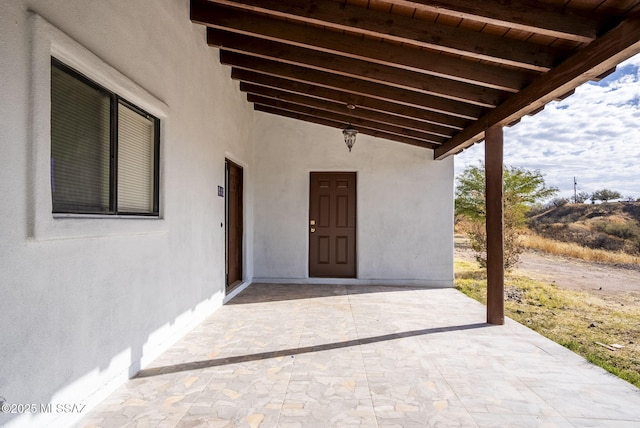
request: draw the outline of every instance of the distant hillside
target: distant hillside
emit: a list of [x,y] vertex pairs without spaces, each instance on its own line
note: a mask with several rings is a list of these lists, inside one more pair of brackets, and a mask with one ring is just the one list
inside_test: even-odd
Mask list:
[[621,251],[635,255],[640,254],[640,202],[612,202],[597,205],[583,204],[569,204],[531,213],[529,220],[529,228],[538,234],[548,238],[566,242],[574,242],[587,247],[604,249],[612,251]]

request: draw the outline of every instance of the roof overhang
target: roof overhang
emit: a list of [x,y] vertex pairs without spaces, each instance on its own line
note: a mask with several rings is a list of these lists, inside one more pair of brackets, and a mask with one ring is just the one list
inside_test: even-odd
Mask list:
[[207,26],[207,43],[220,49],[220,62],[232,66],[232,78],[240,81],[240,88],[257,110],[338,128],[351,123],[362,133],[434,150],[436,160],[457,153],[483,139],[487,127],[509,126],[543,109],[548,102],[569,96],[581,83],[599,79],[615,70],[616,65],[640,52],[640,0],[600,0],[594,1],[462,0],[191,0],[191,21]]

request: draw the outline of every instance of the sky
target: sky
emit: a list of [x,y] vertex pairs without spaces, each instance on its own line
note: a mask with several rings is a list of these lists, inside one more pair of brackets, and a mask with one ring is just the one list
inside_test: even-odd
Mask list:
[[[504,164],[542,172],[548,186],[555,186],[560,190],[556,197],[573,197],[574,177],[576,178],[578,192],[591,192],[605,188],[620,192],[625,199],[629,197],[640,198],[640,54],[618,65],[616,72],[599,82],[588,82],[578,87],[573,95],[562,101],[549,103],[543,111],[534,116],[525,116],[521,122],[510,128],[504,128]],[[480,164],[484,158],[484,144],[482,141],[454,157],[456,177],[467,167]]]

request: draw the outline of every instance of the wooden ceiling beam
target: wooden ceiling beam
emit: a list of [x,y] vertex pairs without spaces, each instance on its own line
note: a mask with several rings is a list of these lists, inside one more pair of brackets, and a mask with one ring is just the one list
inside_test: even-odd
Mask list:
[[399,103],[417,106],[428,110],[472,120],[481,116],[484,110],[482,107],[417,92],[360,79],[343,76],[293,65],[285,64],[275,61],[221,50],[220,55],[221,63],[242,69],[255,71],[265,74],[329,88]]
[[555,98],[554,100],[557,101],[561,101],[569,97],[575,93],[575,89],[572,90]]
[[530,85],[517,94],[512,96],[502,104],[485,115],[435,151],[435,159],[441,159],[456,153],[482,139],[487,128],[498,125],[506,125],[525,115],[538,109],[557,97],[569,92],[581,84],[598,77],[623,61],[640,52],[640,12],[635,12],[628,16],[622,23],[567,59],[551,71],[537,79]]
[[[212,0],[213,3],[245,10],[293,20],[298,22],[309,23],[349,32],[353,32],[448,53],[541,72],[546,72],[554,66],[561,52],[550,47],[454,27],[391,14],[339,2],[304,0],[290,0],[285,2],[278,0]],[[206,6],[206,0],[191,0],[192,10]]]
[[599,82],[615,72],[617,68],[615,67],[613,67],[595,78],[592,79],[592,81],[597,82]]
[[296,104],[255,95],[247,94],[248,101],[255,104],[269,106],[284,110],[290,111],[343,123],[345,127],[349,123],[353,125],[358,129],[363,128],[381,131],[390,134],[409,137],[431,143],[438,144],[442,144],[448,138],[437,136],[414,130],[392,125],[377,122],[352,116],[347,113],[337,113]]
[[416,107],[378,99],[314,85],[263,74],[251,71],[233,68],[231,78],[241,81],[241,90],[243,85],[257,86],[267,89],[274,89],[336,102],[344,105],[351,104],[369,110],[425,122],[459,131],[468,125],[470,121],[465,119],[433,112]]
[[347,56],[352,58],[413,71],[510,92],[516,92],[534,79],[538,73],[524,70],[520,71],[504,68],[498,68],[494,66],[451,56],[433,53],[425,50],[418,50],[414,47],[387,43],[351,35],[271,18],[267,16],[248,13],[216,5],[210,2],[198,3],[191,11],[191,20],[215,29],[223,29],[237,33],[313,49],[332,54]]
[[261,103],[253,97],[269,98],[275,100],[282,101],[294,104],[344,115],[347,111],[350,117],[357,118],[374,122],[395,126],[429,134],[439,137],[450,138],[455,131],[451,129],[415,120],[387,114],[356,107],[350,111],[346,104],[321,100],[320,99],[278,90],[252,85],[242,83],[240,86],[241,91],[248,93],[247,101]]
[[[288,117],[293,119],[335,128],[340,129],[344,129],[344,123],[302,114],[290,111],[278,109],[273,107],[260,105],[254,105],[254,110],[285,117]],[[402,143],[427,149],[433,149],[438,146],[435,144],[415,139],[409,137],[391,134],[380,131],[364,128],[358,129],[359,133],[396,142]]]
[[457,101],[491,108],[496,106],[505,98],[503,92],[488,88],[416,72],[318,51],[233,33],[227,31],[208,28],[207,39],[209,45],[228,51],[249,55],[284,63],[337,74],[343,76],[365,80]]
[[510,0],[506,2],[502,0],[394,0],[394,4],[413,7],[421,11],[436,13],[463,19],[469,19],[485,23],[543,35],[549,37],[558,38],[583,43],[589,43],[595,39],[602,24],[601,19],[596,15],[543,3],[539,1],[523,0]]

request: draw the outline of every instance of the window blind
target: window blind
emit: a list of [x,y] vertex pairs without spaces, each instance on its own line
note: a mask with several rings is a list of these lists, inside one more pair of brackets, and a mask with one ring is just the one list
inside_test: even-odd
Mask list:
[[154,122],[123,103],[118,103],[118,175],[117,204],[119,212],[146,213],[153,211],[154,177],[155,160],[154,155]]
[[56,66],[52,66],[51,95],[51,178],[53,212],[101,213],[110,211],[110,95],[75,78]]

